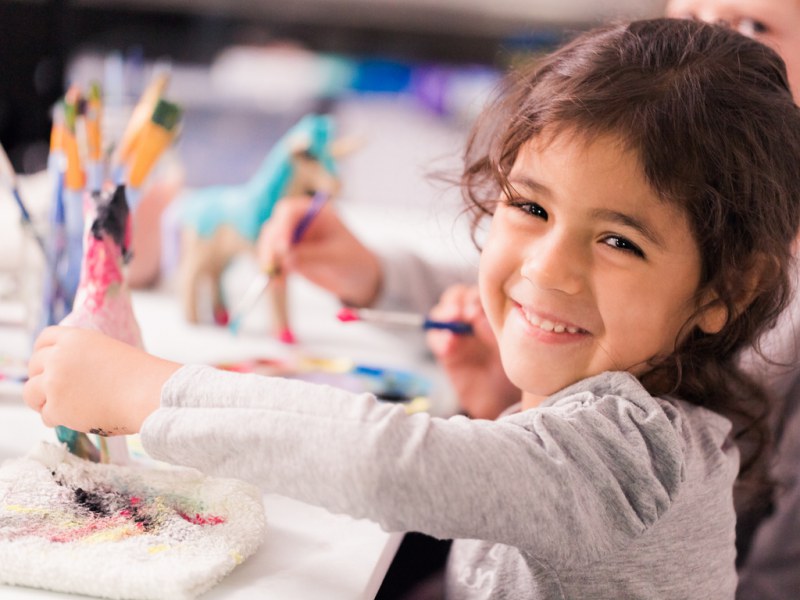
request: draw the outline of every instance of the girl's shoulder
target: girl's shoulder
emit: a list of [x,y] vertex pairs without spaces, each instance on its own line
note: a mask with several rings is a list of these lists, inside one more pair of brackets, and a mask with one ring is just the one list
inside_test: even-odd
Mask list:
[[730,434],[731,424],[728,419],[712,411],[674,397],[658,397],[651,395],[634,375],[621,371],[603,373],[580,381],[554,394],[538,407],[504,417],[520,424],[544,420],[561,420],[597,433],[616,431],[623,435],[632,429],[644,437],[670,437],[684,449],[687,441],[706,440],[721,448]]
[[[730,424],[726,419],[710,411],[675,398],[652,396],[633,375],[623,372],[606,372],[579,382],[555,394],[538,407],[500,418],[497,426],[504,427],[508,435],[527,442],[534,449],[542,448],[559,466],[559,471],[572,463],[581,474],[591,473],[589,486],[618,487],[636,507],[638,517],[648,528],[669,513],[680,514],[699,510],[691,500],[711,494],[715,497],[727,497],[738,469],[738,454],[729,436]],[[670,510],[680,498],[681,508],[676,512]]]

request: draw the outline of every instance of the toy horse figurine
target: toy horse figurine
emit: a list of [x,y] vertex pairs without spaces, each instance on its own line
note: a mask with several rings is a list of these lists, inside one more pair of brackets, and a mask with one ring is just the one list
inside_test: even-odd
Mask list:
[[[229,316],[222,294],[220,280],[224,270],[236,255],[245,252],[252,253],[263,224],[271,215],[277,201],[286,196],[308,194],[321,191],[334,195],[339,188],[334,159],[336,151],[333,147],[333,123],[329,116],[309,115],[302,119],[276,143],[252,179],[241,185],[209,187],[189,193],[183,198],[184,202],[180,275],[183,308],[187,321],[195,323],[199,321],[197,298],[200,284],[205,278],[211,281],[213,318],[220,325],[227,324]],[[279,338],[292,341],[286,320],[285,300],[279,300],[285,292],[285,281],[276,281],[278,310],[273,324]]]
[[[98,192],[87,194],[84,204],[86,224],[81,277],[72,310],[60,323],[64,325],[96,330],[128,344],[141,348],[143,344],[139,327],[134,315],[125,275],[124,266],[129,257],[128,247],[129,235],[129,213],[124,186],[118,186],[112,194]],[[72,452],[91,460],[124,464],[128,458],[127,446],[124,436],[104,437],[102,431],[99,440],[101,451],[100,456],[86,435],[58,426],[57,431],[59,439],[67,444]]]

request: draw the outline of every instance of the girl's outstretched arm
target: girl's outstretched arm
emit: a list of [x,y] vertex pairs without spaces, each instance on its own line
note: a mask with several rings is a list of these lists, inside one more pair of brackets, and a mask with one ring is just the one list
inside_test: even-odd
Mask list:
[[[729,425],[713,432],[697,418],[651,396],[628,373],[608,373],[580,383],[557,404],[547,409],[528,410],[492,421],[458,416],[446,420],[423,413],[408,415],[401,405],[377,402],[376,397],[303,381],[222,371],[206,366],[186,365],[172,375],[161,390],[161,406],[148,417],[140,430],[143,447],[154,459],[196,468],[207,474],[248,480],[268,491],[359,518],[369,518],[390,531],[420,531],[436,537],[490,540],[561,561],[595,561],[638,538],[667,512],[682,486],[686,466],[714,471],[715,484],[728,491],[735,476],[735,464],[721,456]],[[699,435],[711,456],[707,459],[696,454],[697,441],[683,439],[683,433]],[[731,509],[723,517],[733,519],[729,493],[722,493],[719,501]]]
[[460,406],[472,418],[494,419],[507,408],[521,399],[521,391],[510,382],[503,369],[496,340],[481,306],[477,286],[455,285],[444,291],[439,302],[430,312],[430,318],[446,321],[465,321],[473,326],[474,335],[455,335],[448,331],[432,330],[427,333],[428,344],[440,365],[444,368],[457,394]]
[[162,385],[181,365],[148,354],[141,350],[94,331],[68,327],[49,327],[40,334],[35,343],[28,367],[29,378],[23,389],[24,401],[41,415],[44,423],[49,426],[62,425],[78,431],[112,435],[130,434],[138,431],[146,417],[158,408]]

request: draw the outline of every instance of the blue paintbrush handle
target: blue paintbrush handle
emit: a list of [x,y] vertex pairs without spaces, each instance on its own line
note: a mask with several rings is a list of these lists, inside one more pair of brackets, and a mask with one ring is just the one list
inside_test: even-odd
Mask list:
[[439,321],[428,319],[426,318],[423,324],[423,329],[438,329],[451,331],[453,333],[459,335],[470,335],[474,332],[471,324],[465,322],[453,321]]
[[20,210],[23,220],[24,225],[27,227],[45,256],[45,260],[47,257],[47,249],[43,239],[36,229],[29,212],[19,193],[18,188],[13,188],[12,194]]
[[31,222],[32,220],[29,212],[26,207],[26,206],[21,197],[17,188],[13,188],[12,194],[21,212],[23,219],[27,222]]

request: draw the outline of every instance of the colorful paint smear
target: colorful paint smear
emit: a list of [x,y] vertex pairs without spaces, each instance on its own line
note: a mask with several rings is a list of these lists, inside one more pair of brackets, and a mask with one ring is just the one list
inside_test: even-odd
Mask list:
[[77,594],[121,598],[181,599],[190,600],[214,585],[260,546],[267,530],[261,491],[241,480],[208,478],[194,469],[172,467],[167,470],[94,463],[71,455],[64,446],[41,442],[27,457],[7,460],[0,467],[0,584],[21,585]]
[[53,476],[53,482],[64,490],[55,504],[45,507],[16,504],[5,504],[0,515],[0,540],[11,540],[32,536],[42,538],[54,543],[93,543],[113,541],[144,534],[157,535],[166,531],[176,516],[193,525],[213,526],[225,523],[226,517],[208,512],[202,501],[184,496],[173,496],[161,494],[148,489],[118,489],[104,483],[89,488],[67,482],[56,472]]
[[428,397],[432,385],[428,379],[414,372],[382,366],[358,364],[345,358],[301,357],[291,360],[284,360],[268,358],[259,358],[214,365],[218,368],[234,372],[286,377],[316,383],[329,385],[357,393],[367,392],[372,393],[380,400],[391,402],[411,403],[415,400],[413,412],[417,412],[422,406],[429,407]]

